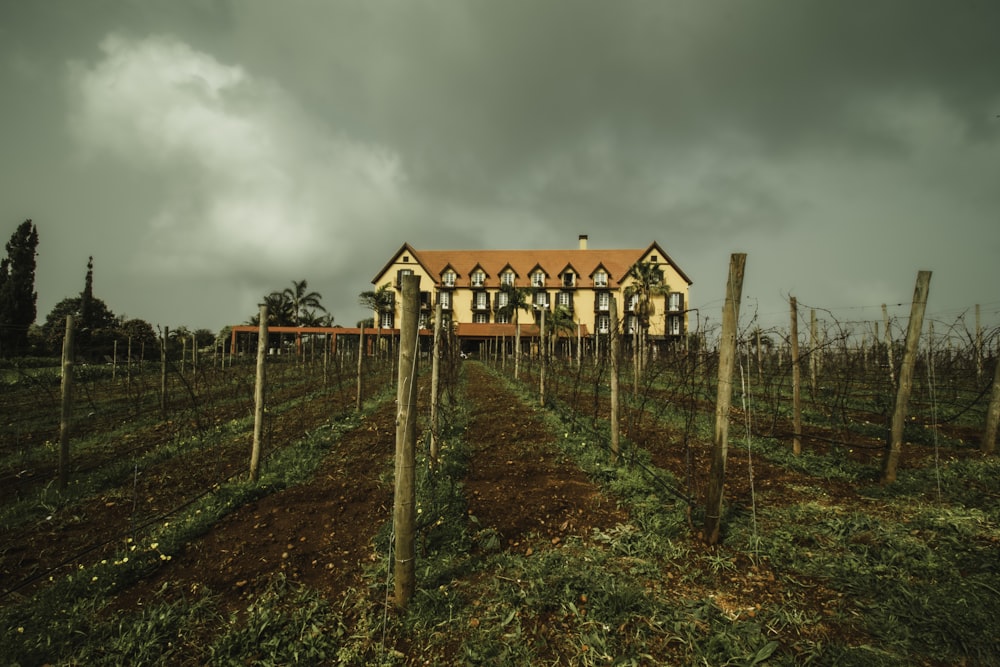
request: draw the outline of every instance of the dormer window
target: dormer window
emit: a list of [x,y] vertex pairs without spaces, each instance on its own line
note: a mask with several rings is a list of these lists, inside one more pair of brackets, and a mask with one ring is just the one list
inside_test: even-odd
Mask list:
[[453,270],[448,270],[443,273],[442,278],[442,282],[444,286],[450,287],[454,287],[456,279],[456,274]]
[[533,287],[545,287],[545,276],[544,272],[540,271],[536,271],[531,274],[531,283]]
[[594,275],[594,283],[596,287],[608,287],[608,275],[606,271],[602,270],[598,270]]
[[482,287],[485,283],[486,275],[484,271],[478,269],[472,272],[471,279],[471,283],[473,287]]
[[515,281],[515,274],[510,270],[502,272],[500,276],[500,281],[502,286],[513,286]]
[[563,287],[573,287],[575,284],[575,275],[572,271],[568,271],[562,275],[563,281]]

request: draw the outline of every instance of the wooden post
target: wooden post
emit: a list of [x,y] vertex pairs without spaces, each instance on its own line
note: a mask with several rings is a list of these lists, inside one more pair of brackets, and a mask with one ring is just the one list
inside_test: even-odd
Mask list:
[[323,365],[323,385],[325,389],[328,384],[328,378],[329,356],[332,344],[332,335],[328,333],[325,336],[325,342],[324,344],[322,361]]
[[430,464],[432,468],[436,467],[438,456],[438,433],[439,381],[441,345],[441,327],[442,307],[439,302],[435,308],[435,313],[433,346],[430,406]]
[[882,309],[885,332],[884,336],[886,349],[887,360],[889,371],[891,384],[896,384],[895,372],[892,348],[893,344],[891,336],[891,332],[886,304],[882,304]]
[[613,464],[618,463],[620,456],[620,388],[619,381],[620,347],[619,324],[615,297],[611,294],[609,308],[610,320],[610,353],[610,408],[611,460]]
[[975,304],[975,342],[976,370],[977,381],[981,381],[983,373],[983,335],[981,321],[981,313],[980,304]]
[[882,485],[895,482],[898,463],[901,453],[904,427],[918,346],[929,289],[931,271],[919,271],[915,288],[902,362],[899,375],[899,384],[892,422],[890,447],[885,452],[881,481]]
[[714,545],[719,541],[720,533],[728,439],[729,414],[732,390],[732,376],[735,360],[736,338],[746,256],[746,253],[733,253],[731,258],[726,290],[726,300],[723,308],[722,329],[720,340],[716,416],[712,460],[705,520],[704,535],[707,544]]
[[131,367],[132,363],[132,336],[129,334],[127,342],[126,382],[127,391],[131,391],[131,377],[132,371]]
[[793,381],[793,454],[797,456],[801,454],[801,374],[799,352],[798,329],[797,298],[792,296],[790,300],[791,318],[791,358]]
[[167,389],[167,345],[169,333],[169,327],[164,326],[161,342],[161,380],[160,384],[161,414],[161,418],[165,420],[167,415],[167,406],[168,402]]
[[259,324],[256,375],[255,394],[254,426],[251,459],[250,464],[250,479],[255,483],[259,481],[259,475],[265,405],[266,358],[268,339],[268,309],[266,305],[261,305],[259,313]]
[[996,450],[996,438],[998,427],[1000,423],[1000,358],[996,358],[995,363],[994,376],[991,393],[991,397],[988,408],[983,436],[981,444],[981,451],[986,454],[993,454]]
[[545,343],[545,324],[547,305],[541,310],[539,339],[540,365],[539,384],[539,402],[541,407],[545,407],[545,386],[546,360],[548,351],[548,347]]
[[817,377],[819,354],[819,348],[817,332],[817,322],[815,309],[810,309],[810,347],[809,358],[810,384],[813,400],[818,402],[817,393]]
[[62,352],[61,369],[62,374],[61,385],[60,445],[58,466],[59,484],[60,490],[64,490],[68,487],[69,475],[69,439],[72,417],[72,402],[73,358],[73,336],[74,324],[72,315],[67,315]]
[[761,344],[761,331],[759,327],[755,327],[755,348],[757,365],[758,383],[759,385],[763,386],[763,366]]
[[416,408],[418,356],[417,352],[420,275],[401,276],[402,305],[401,310],[397,391],[397,404],[395,468],[395,488],[393,512],[394,544],[394,601],[397,608],[404,609],[413,595],[415,587],[415,461],[417,412]]
[[364,337],[364,326],[362,323],[359,328],[357,370],[356,410],[359,414],[362,410],[363,404],[363,391],[364,387],[363,376]]

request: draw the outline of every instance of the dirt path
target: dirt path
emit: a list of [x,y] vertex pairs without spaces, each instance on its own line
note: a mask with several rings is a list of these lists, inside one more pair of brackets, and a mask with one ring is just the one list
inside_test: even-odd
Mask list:
[[506,546],[515,550],[527,550],[524,540],[532,533],[548,537],[555,544],[571,534],[589,538],[594,527],[610,528],[628,520],[627,514],[597,489],[580,469],[560,452],[538,409],[526,405],[478,363],[466,363],[467,393],[471,414],[465,438],[473,452],[465,485],[470,510],[479,520],[482,526],[496,528]]

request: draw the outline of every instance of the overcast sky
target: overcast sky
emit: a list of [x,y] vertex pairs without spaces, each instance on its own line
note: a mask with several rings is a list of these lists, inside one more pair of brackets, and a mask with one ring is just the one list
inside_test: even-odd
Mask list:
[[115,312],[161,325],[216,329],[249,319],[264,294],[305,278],[341,324],[349,327],[365,316],[356,297],[404,241],[420,248],[571,248],[587,233],[591,248],[643,248],[656,240],[693,281],[690,304],[718,323],[730,252],[747,252],[743,325],[757,311],[764,326],[787,323],[788,294],[843,321],[881,319],[881,302],[905,319],[919,269],[933,270],[928,316],[949,324],[980,303],[986,324],[1000,318],[1000,2],[982,1],[765,1],[371,1],[47,0],[0,3],[0,235],[4,243],[22,220],[32,217],[39,229],[37,285],[39,322],[59,300],[82,291],[88,255],[95,256],[95,293]]

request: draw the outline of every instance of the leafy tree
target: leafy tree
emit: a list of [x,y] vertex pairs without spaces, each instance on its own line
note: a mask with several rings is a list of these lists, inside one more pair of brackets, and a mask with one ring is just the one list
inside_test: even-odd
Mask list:
[[109,352],[108,342],[113,341],[117,326],[117,320],[113,313],[101,299],[95,297],[90,300],[86,318],[83,314],[84,300],[82,296],[63,299],[57,304],[48,315],[42,327],[43,336],[50,353],[56,354],[60,352],[65,331],[66,315],[73,315],[76,332],[76,346],[79,353],[86,358],[99,358]]
[[22,353],[27,349],[28,335],[28,328],[35,322],[36,316],[37,293],[34,289],[38,235],[36,227],[29,218],[19,225],[6,245],[7,256],[0,261],[0,353],[5,355]]
[[120,337],[127,343],[130,337],[132,341],[133,355],[137,355],[143,344],[152,349],[157,345],[157,338],[156,333],[152,325],[144,320],[132,318],[127,320],[121,321],[118,328]]
[[531,290],[527,288],[520,288],[509,284],[501,285],[500,291],[508,296],[505,305],[498,309],[498,313],[510,319],[514,323],[515,339],[515,365],[514,374],[515,378],[519,376],[519,365],[521,353],[519,318],[519,312],[523,310],[531,312]]
[[327,312],[321,303],[322,295],[314,291],[308,291],[308,285],[306,279],[299,281],[292,280],[293,288],[287,288],[282,292],[290,306],[291,310],[291,320],[293,326],[301,326],[301,319],[309,309]]

